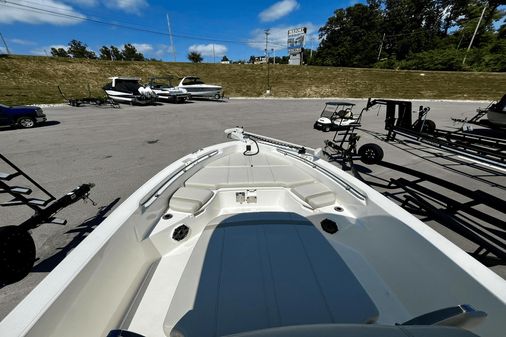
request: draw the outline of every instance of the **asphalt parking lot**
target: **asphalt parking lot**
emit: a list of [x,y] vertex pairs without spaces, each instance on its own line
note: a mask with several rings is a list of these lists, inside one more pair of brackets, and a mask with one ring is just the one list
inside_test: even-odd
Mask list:
[[[314,130],[312,126],[322,110],[325,100],[232,99],[224,102],[210,101],[197,101],[185,104],[167,104],[149,107],[135,107],[124,105],[119,108],[89,106],[81,107],[59,106],[43,108],[48,117],[48,124],[31,129],[0,129],[0,152],[56,196],[61,196],[79,184],[91,182],[95,185],[90,196],[97,204],[79,202],[63,210],[58,216],[68,220],[68,225],[45,224],[32,231],[37,247],[37,259],[33,272],[21,281],[0,288],[0,318],[5,316],[31,289],[116,207],[153,175],[175,160],[202,147],[226,141],[224,129],[241,125],[248,131],[315,148],[323,146],[323,141],[333,135]],[[398,190],[387,186],[390,178],[409,177],[420,181],[428,178],[413,176],[414,172],[421,172],[472,190],[478,190],[502,200],[506,199],[506,178],[503,171],[484,171],[458,158],[413,142],[384,143],[384,111],[375,108],[364,115],[360,143],[375,142],[384,148],[386,165],[366,165],[357,161],[357,173],[381,192],[394,199],[403,197]],[[439,128],[456,129],[451,117],[463,118],[473,116],[477,107],[486,107],[486,102],[420,102],[413,103],[415,109],[418,105],[431,106],[430,119],[434,120]],[[426,223],[469,252],[473,252],[478,245],[414,210]],[[18,223],[32,214],[29,209],[0,208],[0,226]],[[486,262],[497,273],[506,279],[506,267],[503,262],[491,259]],[[500,221],[505,222],[504,213],[493,210],[482,210]],[[365,100],[349,100],[357,104],[356,113],[365,105]],[[442,188],[440,192],[451,198],[459,198],[451,191]],[[504,240],[504,226],[502,233],[497,234]],[[427,189],[439,188],[427,185]]]

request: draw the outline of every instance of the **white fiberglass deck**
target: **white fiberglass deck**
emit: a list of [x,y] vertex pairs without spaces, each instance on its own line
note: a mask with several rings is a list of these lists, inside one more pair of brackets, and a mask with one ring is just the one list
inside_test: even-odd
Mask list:
[[[78,247],[0,324],[0,334],[7,331],[6,336],[107,336],[111,330],[122,329],[148,337],[216,337],[262,329],[317,324],[343,326],[346,337],[347,325],[384,327],[387,337],[396,324],[433,311],[467,303],[488,314],[485,321],[471,330],[483,337],[502,337],[502,326],[506,313],[504,281],[440,235],[365,185],[310,154],[300,154],[295,150],[260,144],[258,154],[246,156],[244,142],[230,142],[201,150],[174,163],[154,177],[120,206]],[[335,223],[337,231],[324,231],[323,221]],[[378,331],[365,328],[372,335]]]

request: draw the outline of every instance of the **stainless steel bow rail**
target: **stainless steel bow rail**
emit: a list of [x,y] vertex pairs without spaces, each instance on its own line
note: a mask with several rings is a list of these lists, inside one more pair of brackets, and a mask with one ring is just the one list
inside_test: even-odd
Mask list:
[[[35,212],[30,218],[18,225],[8,225],[0,222],[0,283],[12,283],[24,278],[31,270],[35,261],[36,254],[35,245],[29,231],[45,223],[66,224],[66,220],[56,218],[55,214],[64,208],[80,200],[89,199],[89,193],[94,184],[82,184],[70,192],[57,199],[33,179],[0,153],[0,163],[3,162],[2,166],[9,169],[8,173],[0,172],[0,194],[11,196],[11,200],[0,203],[1,207],[20,206],[27,206]],[[34,189],[38,190],[45,197],[41,198],[30,197]],[[22,181],[31,187],[13,185],[13,180]]]

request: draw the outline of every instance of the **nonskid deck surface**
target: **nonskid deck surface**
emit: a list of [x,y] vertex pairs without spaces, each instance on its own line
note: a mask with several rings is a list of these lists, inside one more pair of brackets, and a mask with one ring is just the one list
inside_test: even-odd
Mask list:
[[[291,325],[325,323],[372,323],[378,318],[378,310],[349,268],[320,232],[305,218],[294,213],[249,213],[232,216],[216,224],[212,223],[206,227],[196,242],[180,278],[169,307],[164,316],[163,328],[166,336],[219,336],[252,330]],[[162,297],[165,289],[155,289],[150,285],[147,292],[156,292]],[[158,270],[154,275],[162,275],[176,270]],[[149,317],[138,317],[133,320],[151,319]],[[164,284],[151,279],[151,284]],[[168,266],[161,261],[158,268]],[[143,315],[142,310],[138,310],[136,315]],[[162,259],[171,258],[172,253]]]

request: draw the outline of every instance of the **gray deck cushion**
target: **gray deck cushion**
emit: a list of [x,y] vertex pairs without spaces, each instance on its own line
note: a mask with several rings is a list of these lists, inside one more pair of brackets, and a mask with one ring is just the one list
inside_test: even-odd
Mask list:
[[378,318],[378,310],[350,269],[319,231],[306,219],[291,213],[273,213],[277,216],[269,218],[267,213],[246,213],[229,218],[215,227],[207,227],[196,244],[179,282],[164,322],[164,331],[169,336],[204,337],[217,336],[287,325],[333,323],[372,323]]
[[435,326],[413,326],[409,327],[405,326],[366,325],[346,324],[315,324],[317,325],[290,326],[253,331],[225,336],[224,337],[325,337],[419,337],[479,337],[470,331],[453,327]]
[[307,203],[314,208],[318,208],[330,205],[334,203],[336,199],[335,195],[329,188],[324,185],[320,183],[313,183],[311,184],[301,185],[296,187],[292,189],[292,192]]
[[169,204],[170,209],[177,211],[190,213],[194,213],[210,200],[213,194],[210,190],[193,188],[189,187],[182,187],[177,190],[170,199]]

